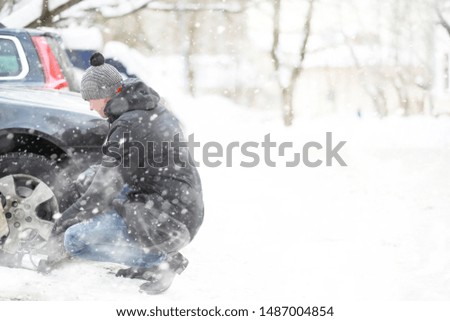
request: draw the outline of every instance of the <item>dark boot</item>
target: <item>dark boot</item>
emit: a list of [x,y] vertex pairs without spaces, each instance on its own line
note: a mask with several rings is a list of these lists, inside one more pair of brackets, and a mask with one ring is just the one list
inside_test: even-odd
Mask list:
[[168,289],[171,285],[175,277],[176,273],[172,270],[166,270],[156,273],[152,274],[152,276],[144,283],[140,287],[140,291],[148,294],[153,295],[162,293]]
[[139,268],[131,267],[130,268],[120,269],[117,271],[116,276],[117,277],[129,278],[133,279],[137,278],[138,279],[144,279],[145,281],[144,273],[152,269],[143,268]]
[[148,281],[140,286],[140,290],[149,294],[155,294],[162,293],[170,287],[176,274],[180,274],[184,271],[188,264],[188,260],[184,256],[179,253],[168,256],[166,260],[150,268],[134,268],[120,269],[115,275],[119,277],[125,277],[135,279],[142,279]]
[[167,290],[171,285],[174,279],[176,274],[181,274],[186,268],[189,262],[184,256],[177,252],[176,254],[169,256],[166,261],[160,264],[158,270],[147,280],[148,282],[143,283],[140,287],[141,292],[144,292],[152,295],[161,293]]

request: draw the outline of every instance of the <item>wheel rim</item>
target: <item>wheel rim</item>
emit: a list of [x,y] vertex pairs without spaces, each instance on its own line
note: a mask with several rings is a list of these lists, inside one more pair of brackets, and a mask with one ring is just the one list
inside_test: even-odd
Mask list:
[[4,252],[13,254],[19,252],[29,252],[43,247],[50,236],[53,224],[50,220],[53,214],[58,213],[58,204],[55,196],[51,189],[43,182],[39,179],[33,176],[21,174],[15,174],[0,178],[0,192],[2,196],[3,214],[9,230],[9,234],[1,247]]

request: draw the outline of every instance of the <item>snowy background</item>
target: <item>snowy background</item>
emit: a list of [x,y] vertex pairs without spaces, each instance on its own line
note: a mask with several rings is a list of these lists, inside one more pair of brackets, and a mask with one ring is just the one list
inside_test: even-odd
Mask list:
[[[204,225],[196,238],[182,253],[190,259],[190,266],[174,283],[167,293],[151,299],[154,303],[183,301],[193,299],[243,302],[250,300],[314,299],[439,300],[450,298],[450,197],[448,193],[450,174],[447,168],[450,161],[450,120],[425,117],[397,118],[386,120],[334,119],[305,119],[288,129],[265,112],[249,112],[222,99],[207,97],[195,100],[180,96],[178,101],[174,102],[181,117],[201,142],[216,140],[226,144],[235,140],[261,141],[268,131],[278,141],[293,141],[297,147],[310,140],[325,142],[325,131],[332,131],[335,139],[348,141],[341,154],[349,167],[290,168],[261,166],[248,169],[236,167],[199,168],[203,182],[206,213]],[[146,296],[137,292],[140,281],[117,278],[108,272],[118,266],[78,261],[70,263],[48,276],[41,276],[31,271],[0,268],[1,288],[0,299],[43,300],[144,300]]]
[[[279,157],[276,169],[262,164],[254,168],[238,167],[242,156],[234,154],[233,167],[199,168],[204,188],[205,221],[197,237],[182,253],[191,261],[188,268],[163,295],[152,297],[152,302],[170,303],[192,299],[245,302],[319,299],[410,300],[450,300],[450,136],[448,67],[448,36],[430,1],[368,1],[363,5],[355,1],[315,1],[309,45],[303,62],[298,61],[298,49],[305,34],[303,26],[308,2],[283,1],[279,53],[281,68],[276,70],[270,53],[273,42],[273,1],[205,1],[203,10],[199,1],[140,1],[132,2],[104,1],[100,3],[86,0],[54,17],[51,26],[63,35],[68,48],[101,50],[106,56],[119,58],[134,73],[160,92],[173,112],[181,119],[188,134],[193,132],[198,142],[218,141],[226,145],[232,142],[261,141],[268,132],[276,142],[293,142],[297,152],[309,140],[325,144],[325,132],[332,132],[334,141],[347,141],[340,154],[349,166],[309,168],[303,165],[293,168],[284,165],[288,157]],[[0,268],[0,300],[143,300],[149,297],[138,292],[141,281],[116,278],[113,273],[119,265],[74,260],[46,277],[31,271]],[[4,1],[2,22],[27,26],[39,17],[43,5],[38,1]],[[301,63],[302,72],[294,88],[294,103],[288,107],[283,100],[279,85],[289,86],[289,72]],[[286,126],[285,112],[290,107],[294,112],[291,126]],[[447,2],[441,1],[438,5],[445,19]],[[50,1],[51,9],[68,1]],[[142,3],[145,10],[134,11]]]

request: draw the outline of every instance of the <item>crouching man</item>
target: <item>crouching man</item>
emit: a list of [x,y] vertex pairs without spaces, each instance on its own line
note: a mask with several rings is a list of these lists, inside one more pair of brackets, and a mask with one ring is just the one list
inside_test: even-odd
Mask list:
[[180,274],[186,268],[188,261],[178,252],[193,239],[202,223],[204,212],[200,179],[187,148],[171,148],[170,142],[183,137],[179,123],[175,116],[161,104],[159,94],[138,79],[122,80],[120,73],[113,66],[104,63],[104,58],[100,53],[96,53],[90,58],[91,66],[83,76],[81,84],[81,96],[90,103],[90,108],[110,122],[110,129],[103,150],[103,159],[85,193],[57,219],[53,232],[55,238],[64,233],[64,248],[69,255],[90,260],[120,263],[130,267],[118,271],[116,276],[145,279],[140,289],[151,294],[163,292],[170,286],[176,274]]

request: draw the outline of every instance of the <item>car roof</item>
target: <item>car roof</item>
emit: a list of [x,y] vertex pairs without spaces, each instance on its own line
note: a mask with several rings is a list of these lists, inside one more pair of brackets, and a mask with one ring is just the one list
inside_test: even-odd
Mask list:
[[0,34],[9,35],[16,35],[25,33],[30,35],[31,36],[49,36],[55,38],[59,38],[61,37],[57,34],[48,30],[33,29],[27,28],[14,28],[0,27]]

